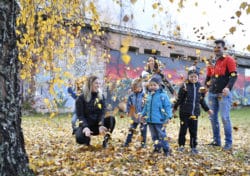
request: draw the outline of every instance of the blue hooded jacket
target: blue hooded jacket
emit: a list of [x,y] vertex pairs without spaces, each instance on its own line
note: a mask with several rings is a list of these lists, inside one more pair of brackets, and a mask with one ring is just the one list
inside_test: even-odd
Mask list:
[[142,116],[147,116],[147,118],[146,118],[148,123],[161,124],[166,123],[168,119],[170,119],[172,116],[172,110],[171,106],[172,106],[168,96],[166,92],[165,93],[162,89],[158,89],[155,93],[150,93],[147,98],[146,103],[144,107],[142,112]]
[[[129,96],[127,102],[127,113],[129,113],[131,106],[134,106],[135,108],[135,112],[136,114],[142,112],[144,103],[143,104],[144,94],[142,91],[138,93],[134,93]],[[140,121],[140,119],[135,117],[130,117],[132,118],[134,122],[139,123]]]

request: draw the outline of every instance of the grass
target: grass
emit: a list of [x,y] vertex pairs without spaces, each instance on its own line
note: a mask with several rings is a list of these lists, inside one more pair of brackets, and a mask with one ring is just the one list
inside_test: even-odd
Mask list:
[[[101,149],[102,137],[96,137],[91,140],[92,148],[86,148],[81,145],[76,144],[71,129],[71,113],[60,115],[50,119],[48,114],[44,115],[27,116],[23,117],[22,126],[24,133],[26,149],[30,160],[31,169],[35,170],[36,175],[117,175],[209,175],[248,175],[250,172],[249,164],[250,160],[250,128],[249,107],[245,107],[241,109],[235,109],[231,111],[231,116],[233,127],[233,151],[230,153],[224,152],[219,148],[208,147],[206,144],[212,141],[212,134],[210,122],[207,114],[203,112],[199,119],[198,136],[198,148],[200,152],[199,156],[195,157],[190,156],[189,149],[189,135],[187,135],[186,149],[184,154],[179,154],[176,150],[178,146],[177,141],[179,126],[179,118],[174,118],[167,126],[167,131],[169,142],[173,152],[172,156],[166,160],[160,155],[155,156],[151,154],[152,148],[152,144],[149,131],[148,134],[148,144],[146,149],[140,150],[140,137],[138,129],[136,134],[133,139],[133,142],[129,148],[125,149],[121,147],[125,140],[128,130],[130,119],[126,117],[122,118],[123,114],[117,115],[116,120],[117,120],[116,127],[112,135],[112,140],[108,150]],[[221,127],[222,142],[224,139],[223,128]]]

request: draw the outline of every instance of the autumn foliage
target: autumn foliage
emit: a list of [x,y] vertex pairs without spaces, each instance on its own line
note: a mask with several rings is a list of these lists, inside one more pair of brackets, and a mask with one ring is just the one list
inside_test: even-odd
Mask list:
[[241,110],[236,110],[232,112],[233,130],[233,136],[234,142],[232,151],[226,152],[219,147],[211,147],[206,145],[212,139],[212,132],[208,117],[204,112],[199,120],[198,143],[199,155],[190,155],[189,140],[188,134],[184,153],[180,153],[176,150],[178,146],[177,142],[180,119],[176,118],[171,120],[167,127],[168,138],[172,152],[171,156],[166,157],[161,153],[152,153],[153,149],[152,141],[148,133],[147,148],[140,148],[140,141],[141,139],[139,130],[136,131],[130,146],[126,148],[122,147],[125,141],[128,131],[130,120],[126,115],[121,120],[120,115],[117,115],[117,125],[112,135],[112,139],[107,149],[102,149],[103,136],[93,137],[89,147],[76,144],[74,136],[72,134],[70,123],[71,115],[56,117],[52,119],[46,116],[41,117],[25,117],[23,120],[23,127],[25,136],[26,148],[29,155],[30,165],[37,175],[52,175],[56,176],[85,175],[176,175],[187,175],[191,176],[206,175],[248,175],[250,172],[249,162],[250,156],[249,149],[250,143],[249,134],[250,132],[248,126],[250,123],[249,119],[241,113],[250,113],[246,107]]

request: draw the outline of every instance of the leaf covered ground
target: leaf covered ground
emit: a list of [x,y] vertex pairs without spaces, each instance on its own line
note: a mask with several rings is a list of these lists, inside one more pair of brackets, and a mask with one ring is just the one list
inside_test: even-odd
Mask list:
[[[232,151],[228,152],[223,151],[220,147],[212,147],[205,144],[211,142],[211,128],[209,120],[206,114],[202,115],[199,120],[198,143],[199,155],[191,155],[189,147],[189,133],[187,136],[185,151],[181,153],[177,151],[177,139],[179,127],[179,119],[175,117],[167,126],[167,130],[170,146],[172,150],[171,156],[167,157],[160,153],[155,154],[151,151],[153,150],[149,130],[148,133],[148,142],[146,148],[140,148],[140,137],[138,128],[130,146],[126,148],[121,147],[125,140],[130,122],[129,118],[116,116],[117,124],[112,136],[112,140],[107,149],[102,149],[102,136],[94,137],[91,142],[92,146],[88,147],[76,144],[74,137],[71,130],[71,114],[68,114],[52,118],[48,116],[37,116],[23,117],[22,126],[24,133],[26,149],[30,162],[30,166],[34,171],[36,175],[60,176],[103,175],[151,175],[187,175],[191,176],[200,175],[250,175],[250,131],[249,127],[250,123],[250,107],[232,111],[233,131],[233,136],[234,142]],[[224,135],[221,128],[222,138],[224,141]]]

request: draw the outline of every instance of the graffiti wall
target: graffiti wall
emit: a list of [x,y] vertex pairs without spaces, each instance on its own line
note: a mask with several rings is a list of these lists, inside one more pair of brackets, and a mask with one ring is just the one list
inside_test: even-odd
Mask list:
[[[131,81],[135,78],[139,77],[144,69],[147,59],[150,56],[145,54],[127,53],[130,55],[131,59],[130,63],[127,65],[122,61],[120,52],[112,50],[111,53],[111,57],[110,61],[106,67],[106,79],[110,82],[112,81],[116,83],[116,85],[112,84],[111,86],[109,83],[107,88],[108,94],[108,103],[114,106],[120,101],[121,101],[128,95]],[[162,62],[164,66],[163,70],[168,79],[172,84],[174,88],[178,91],[179,86],[187,76],[187,72],[186,69],[194,63],[191,61],[161,57],[159,55],[158,59]],[[250,105],[250,69],[239,67],[238,70],[238,79],[234,87],[233,91],[233,100],[234,104]],[[201,83],[204,83],[205,78],[206,74],[206,67],[205,63],[200,62],[198,65],[200,68],[201,73],[200,78]]]
[[[120,102],[125,100],[130,93],[130,86],[133,79],[139,77],[144,69],[147,59],[150,56],[145,54],[127,53],[130,55],[131,59],[130,63],[127,65],[122,61],[121,56],[119,51],[111,50],[111,55],[110,62],[106,66],[105,84],[106,90],[106,97],[107,105],[112,108],[116,107]],[[48,83],[49,79],[48,75],[41,74],[36,76],[36,89],[34,102],[33,107],[36,111],[41,112],[47,112],[49,111],[46,105],[45,100],[56,103],[58,108],[66,112],[70,112],[74,110],[75,100],[69,95],[67,91],[67,87],[63,85],[54,87],[56,94],[56,98],[50,95],[49,90],[49,85]],[[185,60],[175,59],[170,58],[158,57],[158,59],[162,62],[164,66],[163,70],[168,79],[171,83],[176,91],[178,91],[179,86],[187,76],[186,68],[191,66],[193,62]],[[234,87],[233,91],[233,100],[234,104],[250,105],[250,69],[239,67],[238,70],[238,79]],[[199,63],[198,66],[201,70],[200,81],[204,84],[205,76],[206,72],[205,63]],[[81,69],[85,69],[82,65]],[[82,70],[81,73],[85,73]],[[171,96],[170,92],[168,96]],[[84,75],[80,75],[80,77]]]

